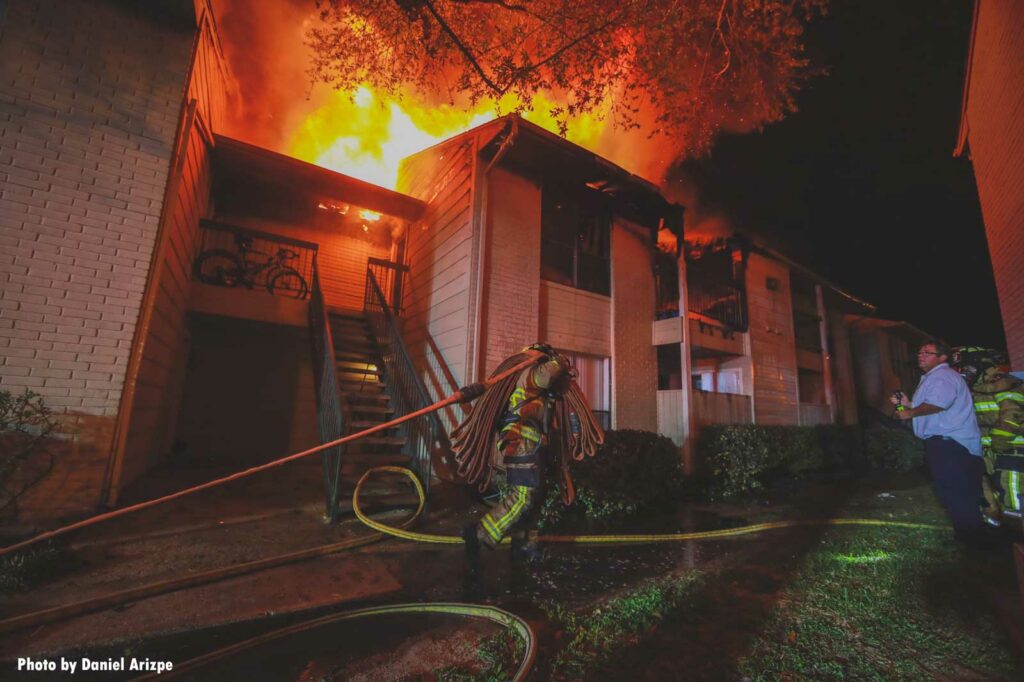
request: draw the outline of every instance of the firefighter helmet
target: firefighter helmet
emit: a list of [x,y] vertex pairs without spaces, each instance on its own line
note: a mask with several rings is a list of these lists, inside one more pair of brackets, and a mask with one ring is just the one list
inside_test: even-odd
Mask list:
[[1006,355],[1001,351],[980,347],[959,347],[953,350],[952,366],[962,375],[969,385],[972,385],[990,369],[995,368],[1000,369],[1007,361]]

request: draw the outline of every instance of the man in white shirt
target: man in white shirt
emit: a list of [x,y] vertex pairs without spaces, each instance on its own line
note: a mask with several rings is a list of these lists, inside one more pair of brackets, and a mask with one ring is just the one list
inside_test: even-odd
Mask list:
[[980,431],[976,420],[971,392],[962,377],[947,364],[951,350],[942,342],[930,341],[921,346],[917,355],[918,365],[924,373],[910,401],[901,394],[892,396],[891,401],[897,407],[896,418],[911,421],[915,435],[924,440],[925,456],[932,474],[935,492],[949,516],[958,540],[972,544],[985,542],[988,538],[981,513],[983,463]]

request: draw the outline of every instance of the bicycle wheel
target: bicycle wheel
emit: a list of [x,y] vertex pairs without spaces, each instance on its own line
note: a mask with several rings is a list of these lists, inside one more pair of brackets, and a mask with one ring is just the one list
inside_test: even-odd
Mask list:
[[269,278],[267,286],[268,291],[272,294],[298,299],[304,299],[308,292],[308,284],[298,271],[289,267],[284,267],[279,269]]
[[201,254],[195,264],[195,275],[201,282],[219,286],[236,287],[241,282],[244,269],[241,262],[236,255],[230,252],[218,249],[212,249]]

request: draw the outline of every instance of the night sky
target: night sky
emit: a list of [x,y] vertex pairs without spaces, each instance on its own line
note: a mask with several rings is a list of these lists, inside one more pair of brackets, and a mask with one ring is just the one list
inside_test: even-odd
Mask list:
[[731,227],[754,235],[857,296],[879,306],[878,315],[912,323],[955,344],[977,344],[1006,347],[973,173],[968,159],[951,157],[958,131],[973,3],[963,0],[937,0],[897,2],[834,0],[827,16],[812,21],[806,36],[810,57],[829,72],[810,81],[798,98],[799,112],[759,133],[722,136],[707,159],[688,162],[679,170],[693,186],[700,203],[699,212],[720,213]]

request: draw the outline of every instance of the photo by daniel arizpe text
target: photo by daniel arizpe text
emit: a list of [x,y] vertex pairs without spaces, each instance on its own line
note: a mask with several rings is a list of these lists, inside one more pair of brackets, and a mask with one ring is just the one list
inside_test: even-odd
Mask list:
[[70,674],[75,674],[81,672],[154,672],[158,674],[173,670],[173,665],[171,661],[142,658],[128,657],[97,659],[91,659],[87,657],[62,657],[56,658],[42,658],[18,657],[16,670],[22,672],[62,672]]

